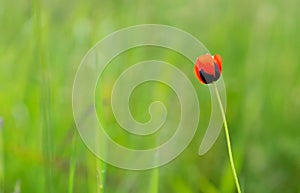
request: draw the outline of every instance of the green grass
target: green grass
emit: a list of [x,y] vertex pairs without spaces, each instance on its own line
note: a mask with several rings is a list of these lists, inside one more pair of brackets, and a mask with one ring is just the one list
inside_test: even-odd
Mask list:
[[[204,156],[197,156],[199,146],[209,120],[210,108],[210,98],[208,89],[198,83],[193,74],[193,64],[178,54],[159,48],[150,48],[133,49],[117,57],[105,71],[104,77],[100,81],[97,89],[101,90],[97,107],[104,115],[99,115],[113,139],[130,147],[148,148],[153,146],[154,136],[144,139],[133,136],[127,137],[121,130],[111,113],[110,94],[113,82],[124,69],[141,60],[157,59],[171,63],[186,73],[196,88],[201,106],[200,124],[194,140],[180,156],[169,164],[158,169],[143,171],[129,171],[120,169],[104,163],[95,158],[77,135],[76,152],[74,147],[76,132],[72,112],[72,85],[78,65],[89,48],[106,35],[124,27],[145,23],[160,23],[178,27],[191,33],[205,44],[211,52],[220,54],[223,59],[223,75],[227,91],[227,106],[226,115],[229,123],[235,164],[243,192],[286,193],[299,192],[300,160],[299,148],[300,144],[299,116],[300,112],[300,54],[300,27],[297,23],[300,17],[296,0],[278,1],[265,0],[243,1],[234,0],[226,1],[217,0],[209,1],[122,1],[118,0],[108,1],[51,1],[47,0],[19,1],[1,0],[0,5],[0,114],[5,126],[0,130],[0,192],[13,192],[17,183],[22,192],[38,193],[43,192],[101,192],[99,185],[103,185],[102,193],[152,192],[209,193],[222,192],[235,192],[235,186],[228,160],[225,137],[223,132],[211,150]],[[133,94],[130,107],[136,119],[143,122],[149,119],[147,109],[151,101],[158,99],[163,101],[174,119],[177,120],[176,110],[179,106],[174,93],[163,85],[142,84]],[[169,138],[173,131],[163,133]],[[152,90],[155,95],[147,95]]]
[[3,187],[4,185],[4,161],[3,154],[4,156],[3,147],[3,136],[2,132],[3,134],[2,128],[3,130],[2,126],[3,128],[3,121],[1,117],[0,118],[0,186]]
[[77,133],[75,133],[73,134],[72,145],[72,149],[70,163],[69,174],[68,189],[68,193],[73,193],[74,189],[74,181],[76,166],[76,154],[77,138]]

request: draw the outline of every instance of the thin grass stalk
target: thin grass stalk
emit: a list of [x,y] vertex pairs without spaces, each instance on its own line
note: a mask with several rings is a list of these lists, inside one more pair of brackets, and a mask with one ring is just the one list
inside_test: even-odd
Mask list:
[[77,142],[77,134],[78,133],[74,132],[72,142],[72,152],[70,161],[69,178],[68,193],[73,193],[74,187],[74,178],[76,166],[76,158]]
[[150,182],[150,186],[149,186],[150,188],[149,193],[158,193],[159,183],[159,168],[156,168],[152,169],[152,170]]
[[33,37],[35,44],[34,49],[35,63],[37,67],[40,71],[39,70],[40,80],[40,103],[41,107],[40,112],[41,110],[42,134],[42,147],[45,163],[44,169],[45,173],[45,192],[49,193],[53,192],[53,185],[52,183],[53,179],[52,162],[53,164],[52,137],[52,131],[50,125],[50,91],[49,80],[47,72],[47,65],[45,59],[45,46],[43,43],[43,35],[42,31],[41,20],[42,8],[40,0],[33,0],[32,4],[33,12],[34,23],[33,28]]
[[1,117],[0,118],[0,193],[3,188],[4,190],[4,176],[5,178],[4,173],[4,158],[3,143],[4,145],[3,138],[4,140],[3,135],[3,121]]

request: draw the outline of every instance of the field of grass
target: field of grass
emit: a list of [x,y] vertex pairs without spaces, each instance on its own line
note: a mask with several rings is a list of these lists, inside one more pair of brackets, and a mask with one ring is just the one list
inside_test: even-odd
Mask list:
[[[127,193],[131,192],[144,193],[231,193],[236,191],[227,153],[225,137],[223,129],[216,143],[210,151],[202,157],[197,154],[199,146],[209,120],[210,110],[210,96],[207,87],[199,84],[193,74],[193,64],[175,52],[157,47],[135,48],[118,56],[106,70],[97,87],[101,92],[98,96],[97,106],[100,119],[114,140],[121,144],[143,148],[153,147],[153,138],[142,139],[131,137],[127,138],[124,133],[119,134],[114,132],[120,130],[112,114],[110,104],[110,94],[114,81],[126,68],[142,60],[156,59],[171,63],[185,72],[197,89],[201,110],[200,124],[193,141],[181,155],[170,163],[157,169],[142,171],[130,171],[117,168],[100,161],[88,149],[78,135],[74,122],[72,110],[72,87],[77,69],[86,52],[103,37],[121,28],[144,23],[156,23],[174,26],[191,33],[206,45],[210,52],[220,54],[223,59],[223,75],[227,91],[227,115],[231,136],[234,156],[242,189],[246,193],[300,193],[300,118],[300,36],[300,15],[297,0],[262,0],[244,1],[232,0],[192,1],[168,0],[138,1],[118,0],[106,1],[34,0],[30,1],[0,0],[0,193],[52,193],[57,192],[100,193]],[[134,92],[130,101],[130,107],[136,119],[142,122],[148,121],[147,109],[151,101],[158,99],[164,102],[171,115],[178,108],[178,104],[171,103],[176,96],[166,85],[146,83]],[[155,93],[150,96],[147,92]]]

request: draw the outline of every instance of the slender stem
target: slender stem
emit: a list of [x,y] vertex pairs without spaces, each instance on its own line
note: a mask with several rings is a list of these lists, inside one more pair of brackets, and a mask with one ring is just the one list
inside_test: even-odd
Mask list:
[[231,167],[233,173],[236,186],[238,193],[241,193],[241,191],[238,178],[237,175],[234,163],[232,152],[230,138],[229,131],[224,110],[223,107],[219,93],[215,82],[213,83],[214,87],[218,102],[221,111],[223,122],[224,122],[224,126],[226,138],[227,143],[228,151]]
[[47,51],[46,48],[47,38],[42,29],[42,17],[43,13],[42,4],[42,0],[32,0],[33,21],[34,49],[33,48],[34,54],[34,58],[35,68],[39,69],[38,74],[41,78],[40,79],[40,108],[42,128],[42,145],[43,157],[45,161],[44,169],[45,185],[45,192],[50,193],[54,193],[53,174],[53,134],[51,124],[51,105],[50,101],[51,97],[50,90],[50,81],[49,77],[47,61],[46,56]]
[[107,166],[105,162],[100,160],[97,160],[96,162],[97,168],[97,185],[98,183],[97,192],[99,193],[103,193],[105,192],[105,188],[106,174],[106,168]]
[[152,169],[152,170],[149,189],[150,190],[149,193],[158,193],[159,179],[159,168],[156,168]]
[[2,132],[4,132],[2,127],[3,123],[3,121],[1,117],[0,118],[0,190],[3,189],[4,189],[4,181],[5,177],[4,172],[4,154],[3,147],[4,141],[3,143],[4,136],[3,138],[4,133]]
[[[155,167],[157,168],[153,168],[151,174],[149,186],[149,193],[158,193],[159,191],[159,167]],[[157,147],[159,143],[159,136],[158,136],[156,137],[155,138],[155,143]],[[155,166],[157,164],[158,160],[158,156],[157,154],[154,158],[154,160]]]
[[69,178],[69,182],[68,193],[73,193],[74,185],[74,179],[76,164],[76,152],[77,138],[77,134],[75,131],[73,135],[72,146],[72,153],[70,161]]

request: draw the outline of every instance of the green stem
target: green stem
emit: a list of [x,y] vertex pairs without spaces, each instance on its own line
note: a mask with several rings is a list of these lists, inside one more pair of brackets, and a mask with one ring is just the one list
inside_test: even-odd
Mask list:
[[5,170],[4,172],[4,156],[3,143],[4,145],[3,138],[4,140],[3,135],[3,131],[2,124],[3,122],[1,116],[0,119],[0,190],[3,189],[4,189],[4,176],[5,178],[4,174]]
[[106,174],[106,168],[107,166],[105,162],[100,160],[97,160],[96,162],[97,168],[97,177],[98,175],[97,182],[98,186],[97,188],[97,192],[99,193],[103,193],[105,192],[105,188]]
[[152,168],[151,176],[150,180],[149,193],[158,193],[159,179],[159,168],[154,168],[153,170]]
[[70,162],[69,177],[69,182],[68,193],[73,193],[74,185],[74,179],[76,164],[76,150],[77,138],[77,134],[75,131],[73,135],[72,146],[72,153]]
[[45,192],[51,193],[54,192],[53,177],[53,136],[51,124],[52,123],[51,119],[50,86],[50,81],[48,71],[48,67],[46,57],[46,46],[47,38],[43,31],[42,22],[42,16],[43,12],[42,5],[42,0],[32,0],[33,22],[33,27],[34,43],[35,41],[34,48],[34,59],[35,67],[39,70],[40,82],[40,109],[42,129],[42,145],[43,157],[45,161],[44,169],[45,171]]
[[234,163],[232,152],[230,138],[229,131],[224,110],[222,104],[220,96],[215,82],[213,83],[214,87],[218,102],[221,111],[223,122],[224,122],[224,126],[226,138],[227,143],[228,151],[230,162],[231,168],[233,173],[236,186],[238,193],[241,193],[241,191],[238,178],[237,175]]

